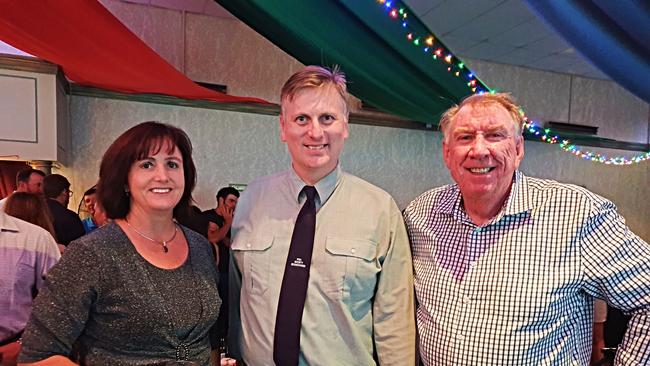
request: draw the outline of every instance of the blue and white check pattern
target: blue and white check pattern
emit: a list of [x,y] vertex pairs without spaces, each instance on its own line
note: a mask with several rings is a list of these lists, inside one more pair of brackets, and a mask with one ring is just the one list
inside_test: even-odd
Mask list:
[[629,230],[613,203],[582,188],[553,181],[526,177],[517,171],[510,195],[501,213],[485,226],[477,227],[464,211],[458,185],[449,185],[423,193],[407,207],[404,214],[412,245],[416,293],[418,302],[417,317],[421,356],[425,365],[589,365],[594,297],[602,298],[612,305],[634,314],[617,357],[617,365],[650,365],[650,246]]

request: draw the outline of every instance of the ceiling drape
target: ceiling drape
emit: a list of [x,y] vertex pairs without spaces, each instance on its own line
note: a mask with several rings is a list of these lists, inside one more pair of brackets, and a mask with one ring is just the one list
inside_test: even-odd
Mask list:
[[559,1],[537,0],[527,0],[536,13],[597,67],[620,85],[650,104],[650,2],[646,0],[565,0]]
[[78,84],[126,93],[160,94],[189,99],[199,99],[225,103],[269,103],[261,99],[228,95],[201,87],[188,78],[164,60],[136,36],[97,1],[89,0],[0,0],[0,39],[16,48],[60,66],[67,77]]
[[[302,63],[330,66],[338,64],[347,75],[349,91],[365,102],[382,110],[411,120],[437,125],[442,112],[471,92],[466,80],[447,71],[449,65],[432,60],[431,54],[424,55],[422,49],[407,41],[400,22],[388,16],[384,8],[375,1],[357,0],[340,1],[304,0],[250,0],[246,1],[232,0],[215,0],[242,21]],[[408,19],[414,23],[418,19]]]

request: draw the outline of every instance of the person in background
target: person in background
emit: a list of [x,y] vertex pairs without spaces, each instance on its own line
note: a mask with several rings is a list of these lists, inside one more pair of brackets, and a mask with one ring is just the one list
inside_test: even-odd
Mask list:
[[238,190],[232,187],[223,187],[216,193],[217,207],[209,210],[203,211],[202,216],[218,227],[210,241],[216,243],[216,255],[218,259],[217,264],[220,278],[219,285],[219,294],[222,300],[222,304],[220,309],[218,322],[219,328],[222,333],[217,335],[218,339],[214,340],[222,350],[226,347],[225,340],[227,335],[228,323],[228,290],[230,259],[230,253],[231,235],[230,230],[234,213],[240,194]]
[[[0,358],[2,366],[14,366],[21,347],[20,339],[31,312],[33,301],[43,283],[43,279],[48,270],[60,259],[60,253],[53,236],[49,231],[41,227],[14,217],[0,209]],[[7,202],[6,208],[13,213],[28,218],[36,218],[35,220],[47,227],[47,218],[32,211],[35,207],[31,203],[21,209],[23,201],[23,195],[30,195],[26,199],[35,198],[37,202],[42,199],[35,195],[23,192],[15,192]]]
[[107,221],[106,215],[104,211],[99,203],[97,199],[97,189],[95,185],[87,190],[84,194],[83,198],[83,202],[85,209],[89,216],[82,220],[83,227],[86,233],[87,234],[104,225]]
[[84,227],[78,215],[73,211],[68,209],[69,200],[72,193],[69,181],[63,176],[59,174],[51,174],[44,178],[43,183],[43,192],[45,196],[47,204],[52,215],[52,220],[55,232],[57,243],[67,246],[72,241],[84,235],[85,233]]
[[404,215],[412,244],[420,350],[424,365],[589,365],[591,355],[594,299],[599,298],[632,314],[630,325],[616,356],[616,365],[647,365],[650,359],[650,246],[628,228],[613,203],[579,186],[525,176],[518,168],[524,156],[523,121],[519,108],[508,94],[488,93],[469,97],[443,114],[440,125],[443,136],[442,155],[455,183],[425,192],[408,206]]
[[[22,192],[31,193],[35,194],[42,195],[43,193],[42,183],[45,176],[45,173],[39,170],[31,168],[27,168],[20,171],[16,174],[16,192]],[[0,210],[2,210],[9,196],[8,196],[0,200]]]
[[49,209],[43,197],[37,194],[22,192],[16,192],[9,196],[5,205],[5,212],[9,215],[41,227],[47,231],[55,238],[55,234]]
[[349,133],[348,122],[349,111],[345,77],[337,68],[330,70],[316,66],[309,66],[289,77],[281,93],[280,138],[286,144],[292,162],[289,170],[255,180],[249,184],[238,202],[232,227],[229,340],[231,355],[251,366],[275,364],[284,365],[415,365],[415,340],[413,274],[408,238],[400,211],[390,195],[376,186],[342,171],[339,158]]
[[72,365],[74,361],[84,365],[127,365],[164,364],[168,362],[192,362],[207,366],[210,355],[209,332],[216,322],[220,302],[217,289],[218,276],[207,240],[200,235],[176,223],[173,218],[189,209],[196,180],[196,171],[192,158],[192,147],[188,136],[179,128],[156,122],[145,122],[132,127],[116,139],[104,154],[100,167],[98,191],[98,199],[111,222],[71,243],[59,264],[52,269],[34,306],[34,311],[23,336],[23,347],[18,361],[43,365]]

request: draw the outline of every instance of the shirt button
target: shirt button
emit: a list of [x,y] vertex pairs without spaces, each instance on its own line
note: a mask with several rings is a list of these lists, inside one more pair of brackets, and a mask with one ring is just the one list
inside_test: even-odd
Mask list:
[[471,297],[469,296],[464,296],[463,298],[463,302],[466,304],[471,302]]
[[460,332],[459,331],[456,335],[456,338],[460,340],[463,340],[464,338],[464,334]]
[[249,243],[245,246],[248,248],[251,248],[252,245]]
[[353,248],[349,251],[353,254],[356,252],[355,248]]
[[470,262],[469,266],[471,267],[469,268],[473,268],[476,267],[476,262]]

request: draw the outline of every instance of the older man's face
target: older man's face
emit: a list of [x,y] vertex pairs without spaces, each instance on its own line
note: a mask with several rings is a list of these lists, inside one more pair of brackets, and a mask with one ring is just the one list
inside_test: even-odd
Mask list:
[[505,199],[509,193],[512,182],[513,175],[524,156],[523,138],[515,132],[515,123],[505,108],[496,104],[488,105],[466,105],[456,115],[449,127],[446,138],[443,144],[443,156],[446,164],[453,178],[459,186],[464,199],[485,199],[497,201]]
[[293,167],[299,177],[309,184],[314,184],[333,170],[336,166],[349,132],[348,127],[348,118],[345,103],[332,84],[317,88],[307,88],[300,91],[291,101],[283,99],[283,109],[280,119],[282,141],[286,143],[292,159]]

